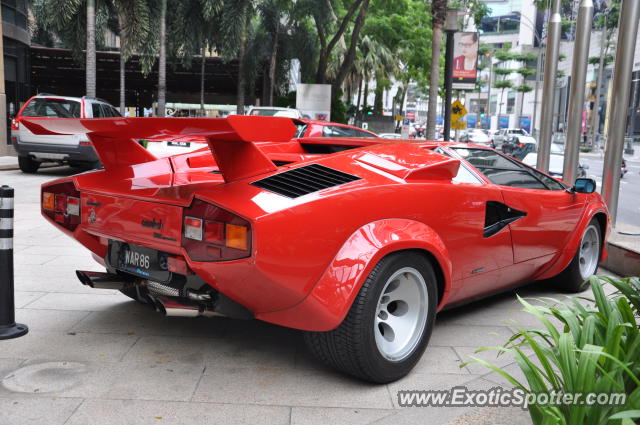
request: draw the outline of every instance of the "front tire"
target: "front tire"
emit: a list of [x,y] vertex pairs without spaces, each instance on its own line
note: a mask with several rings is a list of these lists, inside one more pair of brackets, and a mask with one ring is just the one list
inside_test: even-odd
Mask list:
[[595,218],[590,221],[583,234],[578,248],[571,262],[563,272],[551,279],[553,284],[565,292],[576,293],[586,290],[589,286],[588,278],[596,273],[602,249],[602,238],[599,224]]
[[18,163],[19,167],[22,172],[32,174],[36,172],[40,166],[41,163],[32,159],[31,157],[27,156],[18,156]]
[[305,340],[311,352],[321,361],[336,369],[374,383],[386,383],[394,381],[407,375],[420,359],[429,341],[435,320],[437,304],[437,286],[435,273],[430,262],[416,252],[398,252],[383,258],[370,273],[355,299],[346,317],[336,329],[326,332],[306,332]]

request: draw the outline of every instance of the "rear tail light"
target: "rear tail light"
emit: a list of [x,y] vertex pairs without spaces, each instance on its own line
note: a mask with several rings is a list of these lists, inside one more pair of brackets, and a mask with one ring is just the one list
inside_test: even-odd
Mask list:
[[19,130],[19,121],[15,118],[11,120],[11,130]]
[[194,200],[190,208],[185,209],[183,225],[183,235],[182,244],[191,260],[198,261],[217,261],[232,260],[250,256],[251,244],[251,230],[250,223],[245,219],[211,204],[198,200]]
[[76,190],[73,183],[70,182],[66,183],[58,184],[47,186],[42,188],[42,209],[45,215],[59,224],[63,227],[71,231],[75,230],[80,222],[80,192]]

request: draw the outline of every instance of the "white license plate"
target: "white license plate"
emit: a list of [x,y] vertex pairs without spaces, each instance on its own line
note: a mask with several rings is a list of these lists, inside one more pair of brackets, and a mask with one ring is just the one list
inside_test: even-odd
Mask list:
[[68,155],[66,154],[51,153],[35,152],[31,152],[30,154],[37,158],[45,159],[58,160],[62,160],[68,157]]

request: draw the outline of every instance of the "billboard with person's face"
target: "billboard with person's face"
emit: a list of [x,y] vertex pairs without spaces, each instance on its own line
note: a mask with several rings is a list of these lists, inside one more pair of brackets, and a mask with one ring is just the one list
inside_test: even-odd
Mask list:
[[462,83],[468,85],[474,85],[476,81],[477,75],[478,47],[478,33],[474,32],[456,32],[454,35],[454,41],[453,80],[454,86],[458,83]]

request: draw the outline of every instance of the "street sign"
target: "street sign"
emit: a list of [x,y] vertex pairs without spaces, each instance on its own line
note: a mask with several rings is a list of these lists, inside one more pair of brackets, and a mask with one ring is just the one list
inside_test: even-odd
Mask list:
[[461,100],[456,100],[452,103],[451,108],[451,119],[452,123],[459,120],[461,118],[467,114],[467,111],[464,106],[460,101]]
[[456,130],[464,130],[467,128],[467,124],[466,121],[452,121],[451,125],[451,129]]

